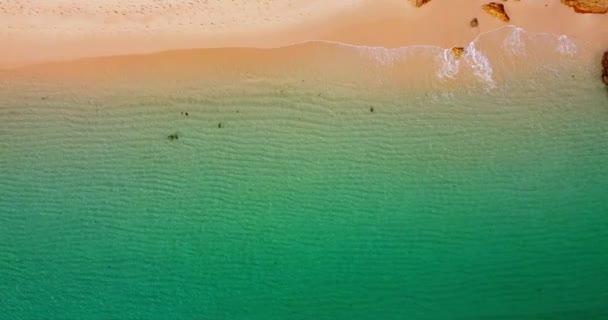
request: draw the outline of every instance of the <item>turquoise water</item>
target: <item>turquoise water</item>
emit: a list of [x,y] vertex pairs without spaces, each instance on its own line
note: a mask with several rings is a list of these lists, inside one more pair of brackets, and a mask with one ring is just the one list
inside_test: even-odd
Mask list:
[[[5,93],[0,105],[0,319],[484,319],[605,319],[608,314],[608,121],[608,94],[591,72],[577,70],[576,79],[546,81],[546,75],[501,84],[499,88],[375,94],[342,95],[329,84],[316,92],[300,89],[280,90],[270,82],[232,94],[139,94],[128,97],[51,96],[42,100],[33,94],[16,99]],[[180,139],[171,141],[166,136],[176,133]]]

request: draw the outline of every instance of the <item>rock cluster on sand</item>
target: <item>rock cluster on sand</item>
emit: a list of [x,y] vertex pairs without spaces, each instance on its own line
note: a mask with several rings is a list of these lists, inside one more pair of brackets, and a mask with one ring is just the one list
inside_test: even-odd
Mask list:
[[561,0],[562,3],[574,8],[575,12],[580,13],[585,13],[604,14],[608,12],[608,0]]
[[602,62],[603,72],[602,74],[604,83],[608,86],[608,51],[606,51],[603,56]]
[[456,59],[459,59],[461,57],[465,50],[463,47],[453,47],[451,50]]
[[415,5],[415,6],[419,7],[425,4],[431,0],[411,0]]
[[509,16],[507,14],[504,9],[504,5],[500,3],[494,2],[490,2],[490,3],[482,5],[482,9],[489,14],[496,17],[505,22],[509,22],[510,20]]

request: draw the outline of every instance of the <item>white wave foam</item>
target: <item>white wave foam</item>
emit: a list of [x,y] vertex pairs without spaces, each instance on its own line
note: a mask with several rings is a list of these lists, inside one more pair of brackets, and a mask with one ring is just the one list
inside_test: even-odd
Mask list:
[[487,83],[490,87],[494,87],[493,70],[488,58],[482,51],[477,49],[474,41],[469,44],[465,51],[465,55],[464,57],[467,62],[472,68],[476,76],[480,78]]
[[511,33],[504,39],[503,44],[503,48],[509,50],[513,53],[517,55],[523,55],[525,52],[525,45],[522,39],[522,35],[525,31],[521,28],[517,27],[513,27]]
[[451,49],[444,49],[439,57],[441,65],[440,70],[437,71],[437,76],[441,79],[445,78],[449,78],[454,79],[458,73],[460,69],[460,61],[456,58]]
[[479,34],[476,38],[467,45],[464,56],[457,60],[450,49],[432,45],[416,45],[393,48],[365,46],[325,40],[315,41],[305,41],[298,44],[311,43],[328,43],[357,50],[361,56],[386,67],[391,67],[408,58],[407,54],[414,53],[416,49],[428,50],[429,54],[435,55],[438,63],[438,68],[435,72],[437,78],[442,79],[449,78],[454,80],[464,67],[470,67],[474,75],[487,84],[489,88],[495,88],[494,71],[489,59],[483,51],[476,46],[478,42],[482,41],[485,37],[508,32],[502,42],[502,47],[516,55],[524,55],[530,50],[526,45],[526,39],[536,39],[542,42],[550,41],[554,46],[557,42],[556,51],[562,55],[573,56],[577,53],[577,46],[573,40],[564,35],[559,36],[551,33],[534,33],[512,25],[508,25]]
[[561,35],[560,37],[559,35],[558,41],[557,50],[560,54],[568,56],[573,56],[576,54],[577,50],[576,44],[570,39],[565,35]]

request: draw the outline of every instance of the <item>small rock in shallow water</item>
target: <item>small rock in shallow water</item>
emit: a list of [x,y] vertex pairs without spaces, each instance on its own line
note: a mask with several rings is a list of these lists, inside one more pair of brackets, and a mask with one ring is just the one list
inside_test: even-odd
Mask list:
[[456,59],[459,59],[461,57],[465,50],[463,47],[453,47],[451,50]]
[[170,141],[171,141],[179,139],[179,138],[178,134],[172,134],[167,137]]

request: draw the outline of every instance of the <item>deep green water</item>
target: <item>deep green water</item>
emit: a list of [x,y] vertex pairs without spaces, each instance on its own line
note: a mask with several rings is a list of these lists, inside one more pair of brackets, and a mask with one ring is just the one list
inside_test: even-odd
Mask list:
[[[585,72],[584,81],[544,82],[542,78],[518,81],[489,92],[483,89],[468,91],[348,95],[336,93],[329,84],[318,92],[278,89],[269,84],[238,94],[162,95],[142,94],[124,98],[60,98],[13,100],[6,92],[0,103],[0,319],[606,319],[608,312],[608,93]],[[178,132],[180,140],[170,141],[165,136]]]

